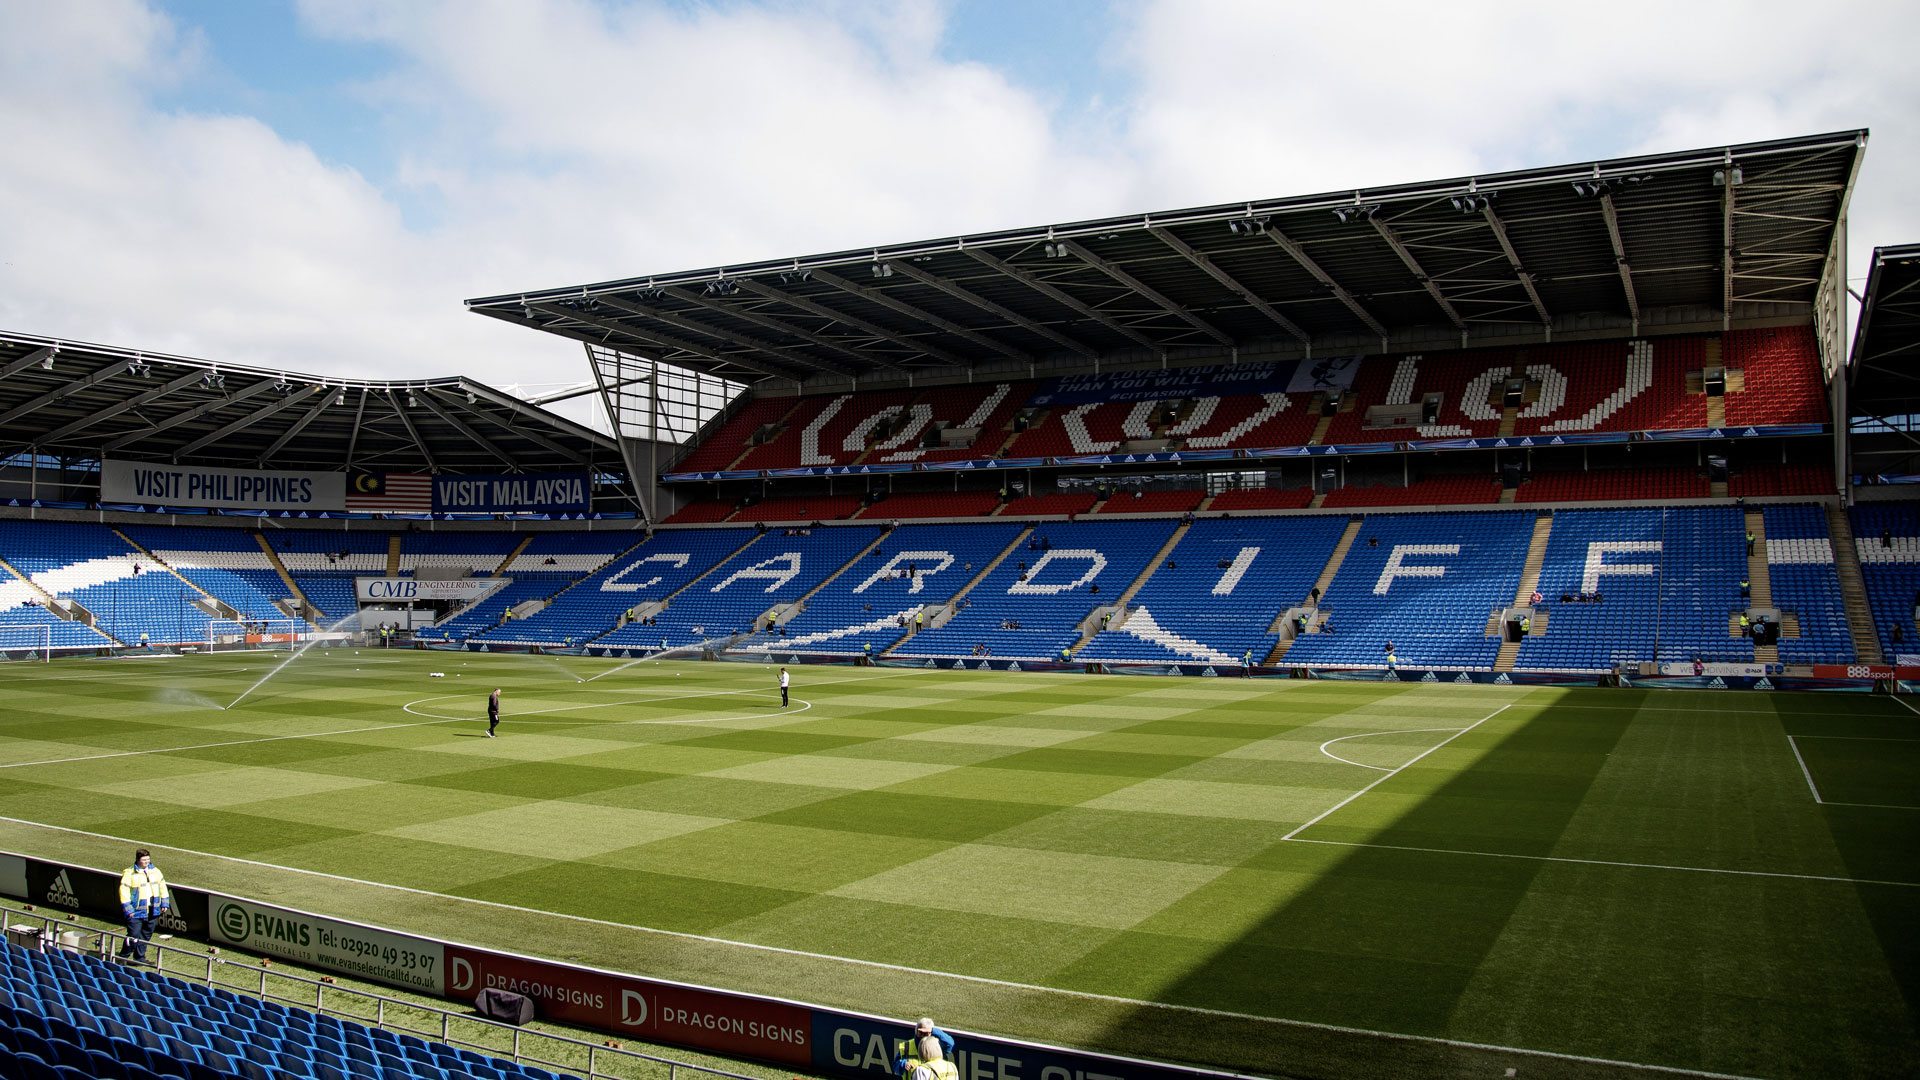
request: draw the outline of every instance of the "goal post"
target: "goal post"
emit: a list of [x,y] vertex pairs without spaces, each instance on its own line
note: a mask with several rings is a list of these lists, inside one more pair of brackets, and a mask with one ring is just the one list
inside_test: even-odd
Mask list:
[[207,652],[296,648],[312,632],[311,626],[303,620],[285,619],[250,619],[240,620],[215,618],[208,620],[205,641]]
[[52,657],[51,634],[52,626],[42,623],[30,624],[0,624],[0,660],[12,662],[31,661],[50,661]]

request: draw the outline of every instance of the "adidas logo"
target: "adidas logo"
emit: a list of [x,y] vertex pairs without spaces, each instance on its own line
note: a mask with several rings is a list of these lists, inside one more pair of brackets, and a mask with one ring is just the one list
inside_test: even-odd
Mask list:
[[1217,673],[1212,666],[1208,666],[1200,673],[1204,677],[1217,677]]
[[1426,683],[1436,683],[1439,681],[1436,674],[1429,670],[1419,681]]
[[1461,671],[1452,682],[1456,683],[1471,683],[1472,681],[1464,671]]
[[966,666],[963,660],[955,659],[950,668],[958,670],[964,670]]
[[44,901],[51,905],[78,909],[80,903],[71,883],[68,870],[63,868],[57,874],[53,881],[48,887]]
[[1009,672],[1017,672],[1021,670],[1017,662],[1010,663],[1006,670]]
[[1512,685],[1512,679],[1505,673],[1501,673],[1492,681],[1496,685]]
[[490,652],[490,648],[487,644],[482,644],[478,651],[485,653]]
[[1776,689],[1767,677],[1763,677],[1754,684],[1754,689],[1771,690]]
[[985,660],[981,660],[978,664],[976,670],[990,670],[990,666],[989,662]]
[[937,666],[933,659],[929,658],[921,666],[924,668],[936,668]]
[[1721,677],[1716,676],[1707,684],[1709,688],[1722,689],[1726,689],[1726,684]]
[[166,913],[161,916],[157,923],[159,928],[169,933],[184,934],[188,932],[189,928],[185,920],[179,915],[177,907],[169,907]]

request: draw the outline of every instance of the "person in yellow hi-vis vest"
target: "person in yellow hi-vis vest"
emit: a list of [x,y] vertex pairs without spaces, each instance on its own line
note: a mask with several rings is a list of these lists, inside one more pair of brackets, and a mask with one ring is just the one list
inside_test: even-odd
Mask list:
[[947,1060],[941,1042],[930,1034],[919,1038],[915,1054],[906,1061],[901,1076],[906,1080],[960,1080],[960,1075],[956,1066]]
[[119,951],[119,957],[132,959],[135,963],[146,963],[146,944],[151,938],[159,920],[170,908],[170,894],[162,872],[152,865],[150,853],[146,848],[135,851],[134,865],[123,871],[119,887],[119,899],[128,929],[127,939]]

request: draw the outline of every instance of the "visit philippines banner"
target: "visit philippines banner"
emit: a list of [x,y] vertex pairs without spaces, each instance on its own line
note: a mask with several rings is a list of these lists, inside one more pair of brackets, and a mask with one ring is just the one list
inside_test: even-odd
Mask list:
[[433,478],[433,510],[437,513],[560,513],[585,512],[591,509],[591,484],[588,472],[571,473],[438,475]]
[[101,466],[101,502],[188,507],[270,510],[338,511],[344,509],[345,473],[247,470],[106,459]]

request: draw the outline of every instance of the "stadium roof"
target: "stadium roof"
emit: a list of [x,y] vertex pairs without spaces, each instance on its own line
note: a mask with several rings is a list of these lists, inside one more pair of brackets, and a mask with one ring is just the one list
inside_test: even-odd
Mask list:
[[746,382],[842,383],[1071,370],[1107,362],[1192,361],[1251,352],[1365,352],[1742,324],[1814,317],[1834,285],[1836,241],[1868,133],[1859,131],[995,232],[468,300],[472,311],[599,346]]
[[0,461],[26,452],[63,459],[96,460],[107,457],[180,463],[331,471],[352,468],[381,472],[487,473],[590,469],[626,473],[614,439],[476,381],[460,377],[405,381],[369,381],[323,377],[19,334],[0,333]]
[[1853,413],[1886,416],[1920,413],[1920,243],[1875,248],[1853,345],[1849,382],[1849,401]]

